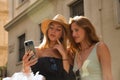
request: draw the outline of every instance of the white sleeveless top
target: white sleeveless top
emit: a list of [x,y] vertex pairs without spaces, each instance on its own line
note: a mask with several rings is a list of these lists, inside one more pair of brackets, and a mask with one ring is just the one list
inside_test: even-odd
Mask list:
[[[102,77],[102,72],[100,62],[99,62],[96,50],[98,42],[97,44],[96,42],[96,44],[90,53],[88,57],[84,62],[81,69],[79,69],[79,72],[81,76],[80,75],[81,80],[103,80]],[[74,60],[73,72],[74,71],[75,73],[78,69],[77,60],[76,62],[77,58],[76,60],[77,56],[77,53]]]

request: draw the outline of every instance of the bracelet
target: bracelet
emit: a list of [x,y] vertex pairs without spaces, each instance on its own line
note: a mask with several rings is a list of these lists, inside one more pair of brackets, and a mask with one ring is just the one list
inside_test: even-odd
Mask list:
[[70,59],[61,59],[64,61],[68,61]]

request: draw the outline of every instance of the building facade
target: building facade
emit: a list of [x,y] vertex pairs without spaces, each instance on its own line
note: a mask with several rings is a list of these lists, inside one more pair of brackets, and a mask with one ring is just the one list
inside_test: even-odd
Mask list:
[[5,32],[4,25],[7,23],[8,19],[8,4],[7,0],[0,0],[0,80],[1,80],[1,77],[5,77],[6,73],[6,66],[7,60],[8,46],[8,35],[6,30]]
[[7,37],[7,31],[5,31],[4,26],[7,22],[8,20],[8,12],[7,1],[5,0],[0,0],[0,66],[6,66],[7,56],[7,49],[8,39],[7,41],[8,37],[7,39],[8,35]]
[[97,33],[101,40],[103,40],[108,46],[110,50],[112,59],[112,68],[113,76],[115,80],[119,80],[120,78],[119,76],[120,72],[120,65],[118,61],[120,60],[119,56],[120,56],[119,51],[120,53],[120,37],[118,37],[120,33],[120,10],[120,0],[9,0],[9,5],[10,17],[11,21],[4,26],[4,27],[8,33],[8,50],[9,48],[8,57],[8,62],[7,66],[8,76],[10,76],[15,72],[20,71],[22,67],[22,63],[21,61],[24,54],[24,47],[23,42],[30,39],[34,41],[36,46],[39,44],[40,44],[42,34],[41,33],[40,28],[40,24],[42,21],[43,20],[47,18],[51,18],[57,14],[59,14],[58,13],[63,15],[66,16],[67,20],[69,20],[69,17],[72,17],[76,15],[84,15],[90,19],[95,26]]

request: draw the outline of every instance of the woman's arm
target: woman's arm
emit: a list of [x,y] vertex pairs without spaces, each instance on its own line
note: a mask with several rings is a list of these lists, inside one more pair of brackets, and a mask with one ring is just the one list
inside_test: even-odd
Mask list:
[[53,47],[58,50],[62,57],[63,65],[63,67],[67,73],[69,73],[70,65],[69,58],[67,53],[67,49],[66,51],[63,46],[60,42],[61,41],[57,40],[58,44],[57,44]]
[[70,64],[68,55],[66,50],[63,50],[65,49],[61,46],[63,45],[55,45],[54,48],[56,48],[60,53],[62,57],[63,67],[67,73],[68,71],[69,73]]
[[102,71],[103,76],[103,80],[113,80],[112,76],[111,63],[111,58],[110,53],[108,47],[104,44],[106,43],[100,42],[97,47],[97,51],[100,63],[101,63]]

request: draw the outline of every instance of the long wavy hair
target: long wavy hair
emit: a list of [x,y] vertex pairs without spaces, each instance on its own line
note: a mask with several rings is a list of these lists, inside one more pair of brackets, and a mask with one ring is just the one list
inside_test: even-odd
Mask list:
[[75,17],[71,19],[69,27],[69,35],[70,33],[69,37],[70,43],[70,47],[74,52],[82,50],[81,49],[81,44],[79,43],[80,44],[76,43],[75,42],[72,37],[71,24],[73,23],[77,24],[77,25],[85,30],[85,37],[88,44],[91,45],[96,43],[99,42],[99,39],[97,35],[94,27],[90,21],[90,19],[89,21],[86,17],[82,16],[75,16]]
[[[50,42],[48,35],[48,33],[49,25],[52,23],[50,23],[47,28],[46,32],[45,32],[43,40],[39,47],[42,49],[49,48]],[[62,25],[62,35],[60,39],[59,39],[65,50],[66,48],[67,50],[67,41],[68,37],[67,36],[67,32],[66,28]]]

